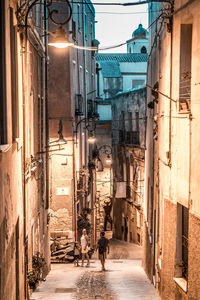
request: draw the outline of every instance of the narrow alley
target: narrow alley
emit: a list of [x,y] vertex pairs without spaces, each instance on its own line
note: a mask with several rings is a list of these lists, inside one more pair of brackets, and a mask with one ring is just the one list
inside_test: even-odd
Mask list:
[[[200,80],[199,76],[200,62],[200,0],[0,0],[0,220],[0,300],[182,300],[200,300],[200,191],[199,187],[200,169]],[[85,265],[75,266],[82,256],[87,258]]]
[[160,298],[147,277],[141,265],[142,253],[142,248],[139,246],[112,239],[111,244],[111,249],[109,258],[106,262],[106,272],[101,272],[100,262],[96,259],[95,254],[92,260],[89,268],[74,267],[74,264],[52,264],[52,268],[45,282],[44,281],[32,295],[31,300],[64,300],[73,299],[84,300],[88,299],[121,300],[129,299],[132,300],[159,300]]

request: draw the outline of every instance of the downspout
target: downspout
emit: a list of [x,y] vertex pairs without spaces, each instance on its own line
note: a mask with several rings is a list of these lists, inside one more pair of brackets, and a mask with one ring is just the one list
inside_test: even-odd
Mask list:
[[[74,237],[76,242],[78,240],[77,225],[77,192],[76,194],[77,188],[77,183],[76,166],[76,156],[77,138],[74,142],[74,135],[73,137],[74,131],[74,123],[72,123],[72,131],[73,129],[72,138],[72,151],[73,175],[73,202],[74,220]],[[78,50],[76,51],[77,59],[77,63],[76,68],[78,68],[78,61],[79,63],[78,54]],[[77,69],[78,78],[79,86],[80,88],[80,80],[79,73],[79,69]],[[73,14],[74,4],[72,0],[72,16]],[[75,141],[76,143],[76,148],[75,145]],[[76,135],[77,137],[77,133],[76,131]]]
[[[86,55],[85,50],[83,50],[83,54],[84,70],[84,80],[85,86],[84,84],[85,101],[85,118],[88,117],[86,116],[87,112],[87,86],[86,69]],[[86,31],[85,16],[85,6],[84,4],[85,0],[82,0],[82,14],[83,32],[83,37],[82,35],[83,41],[83,47],[87,46],[86,45],[85,38]],[[85,132],[85,146],[84,144],[85,150],[85,161],[86,163],[88,158],[87,155],[87,150],[86,135],[86,129]],[[85,119],[85,127],[86,127],[87,120]]]
[[26,259],[29,260],[26,256],[26,248],[27,244],[26,235],[27,235],[26,228],[26,208],[27,210],[26,203],[26,179],[25,175],[26,171],[26,131],[25,133],[26,127],[26,88],[25,84],[26,80],[26,72],[27,42],[27,38],[26,36],[21,34],[22,50],[21,48],[22,58],[22,79],[23,99],[23,152],[22,156],[23,156],[22,162],[23,178],[23,215],[24,235],[24,287],[25,299],[27,299],[27,294],[28,296],[27,289],[27,279],[26,281],[27,270]]
[[[48,37],[49,36],[45,35],[45,83],[45,132],[45,140],[46,148],[49,144],[49,111],[48,92]],[[50,198],[49,187],[50,189],[49,184],[50,184],[49,179],[50,174],[49,167],[49,161],[50,157],[48,152],[47,151],[45,156],[46,164],[46,201],[45,205],[46,213],[46,224],[47,228],[48,240],[50,243],[50,230],[49,226],[50,218],[50,214],[49,210],[50,206],[50,201],[49,196]],[[45,0],[44,13],[44,24],[45,30],[48,30],[47,11],[47,1]],[[49,256],[48,267],[50,271],[51,266],[50,262],[50,258]],[[49,243],[48,246],[49,248]]]
[[192,151],[192,115],[190,112],[189,117],[189,174],[188,191],[188,209],[190,209],[192,205],[191,192],[191,165],[192,159],[191,161]]
[[[48,97],[48,44],[47,37],[45,34],[45,102],[46,118],[45,122],[46,128],[46,146],[48,146],[49,142],[49,116]],[[49,155],[47,151],[46,153],[46,210],[50,209],[49,208]],[[49,29],[48,28],[47,15],[47,1],[45,1],[44,15],[45,23],[45,30]]]
[[[172,98],[172,86],[173,72],[172,68],[173,62],[173,15],[172,15],[169,20],[170,23],[169,24],[171,33],[170,50],[170,98]],[[171,155],[171,147],[172,141],[171,143],[172,138],[171,133],[172,135],[172,101],[170,101],[169,104],[169,152],[168,161],[168,165],[171,169],[172,164]],[[173,14],[173,10],[174,8],[172,3],[171,7],[171,11]]]
[[75,159],[76,161],[75,152],[75,143],[73,139],[72,144],[72,149],[73,147],[72,151],[73,151],[72,155],[73,163],[73,190],[74,198],[73,196],[74,202],[73,200],[74,204],[74,230],[75,242],[78,238],[77,229],[77,203],[76,190],[77,190],[76,186],[77,182],[76,179],[77,181],[76,170],[76,164]]
[[[93,203],[94,190],[93,192],[94,185],[93,187],[94,181],[94,174],[92,169],[92,175],[91,192],[91,208],[92,212],[91,217],[91,226],[93,229],[93,236],[91,236],[91,240],[93,244],[94,242],[95,233],[94,230],[95,224],[94,219],[95,213],[94,215]],[[88,81],[87,83],[86,68],[87,64],[86,63],[86,53],[84,49],[83,53],[84,65],[84,71],[85,93],[85,115],[86,119],[85,122],[85,126],[86,128],[87,116],[87,87]],[[86,36],[86,27],[87,25],[85,21],[85,16],[86,12],[85,7],[86,4],[88,6],[86,1],[84,0],[82,0],[83,6],[83,12],[82,16],[83,22],[83,45],[85,48],[86,44],[85,38]],[[90,146],[88,146],[86,132],[85,133],[85,138],[86,136],[85,143],[85,162],[87,162],[88,158],[89,155],[90,157]],[[88,151],[87,151],[89,148],[89,154]],[[84,4],[85,3],[85,6]]]

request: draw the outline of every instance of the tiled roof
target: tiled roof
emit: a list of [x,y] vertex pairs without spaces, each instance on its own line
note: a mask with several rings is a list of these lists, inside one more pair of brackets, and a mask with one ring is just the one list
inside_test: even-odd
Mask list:
[[96,60],[99,61],[112,61],[114,60],[120,62],[147,62],[148,58],[148,54],[140,53],[129,53],[131,54],[125,53],[98,53],[96,56]]
[[100,66],[102,70],[102,74],[104,78],[120,78],[121,76],[120,68],[119,63],[119,62],[115,60],[113,61],[102,61],[100,62]]

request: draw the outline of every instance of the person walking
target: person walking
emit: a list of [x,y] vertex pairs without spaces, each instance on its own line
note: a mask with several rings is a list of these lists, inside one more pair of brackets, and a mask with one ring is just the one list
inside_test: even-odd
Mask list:
[[80,246],[78,242],[76,240],[74,243],[74,266],[78,266],[77,267],[79,266],[80,252]]
[[89,260],[88,249],[88,245],[89,239],[87,235],[86,229],[83,229],[81,239],[81,246],[82,262],[82,268],[84,265],[85,256],[87,259],[87,265],[85,266],[89,266],[89,262],[90,264]]
[[109,241],[105,236],[105,232],[101,232],[100,236],[100,240],[99,238],[97,247],[99,254],[99,258],[101,262],[102,267],[102,271],[105,271],[105,261],[107,252],[109,255]]

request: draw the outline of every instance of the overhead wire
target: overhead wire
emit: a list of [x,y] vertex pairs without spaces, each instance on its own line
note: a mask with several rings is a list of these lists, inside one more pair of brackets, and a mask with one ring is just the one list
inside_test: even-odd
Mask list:
[[171,2],[171,0],[138,0],[140,1],[132,2],[123,3],[113,2],[93,2],[89,3],[86,1],[87,2],[81,1],[69,1],[69,3],[73,4],[77,4],[86,5],[91,4],[95,6],[95,5],[106,6],[122,6],[126,7],[128,6],[143,5],[154,2],[159,2],[157,3],[165,2],[170,4]]
[[[108,50],[120,47],[127,44],[127,41],[116,45],[115,45],[104,47],[99,48],[100,52],[102,50]],[[143,31],[146,32],[146,30],[150,29],[155,23],[159,19],[166,14],[163,11],[148,27]],[[138,35],[129,40],[129,42],[131,42],[139,38],[140,36],[141,38],[143,33],[143,32],[139,34],[141,35]],[[163,19],[161,23],[163,26],[164,19]],[[155,41],[158,35],[158,34],[157,34],[154,40]],[[160,32],[162,28],[162,25],[159,31],[160,34]]]

